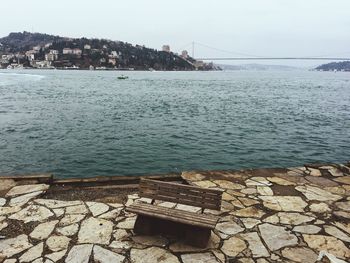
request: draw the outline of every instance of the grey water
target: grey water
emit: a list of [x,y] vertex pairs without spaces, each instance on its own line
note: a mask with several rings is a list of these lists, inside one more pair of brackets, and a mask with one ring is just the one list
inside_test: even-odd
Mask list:
[[[57,177],[85,177],[101,175],[134,175],[172,173],[187,170],[223,170],[266,167],[291,167],[316,162],[344,162],[350,159],[350,73],[343,72],[275,71],[191,72],[121,72],[111,71],[1,70],[0,75],[0,175],[11,175],[50,172]],[[116,79],[122,74],[129,76],[127,80]]]

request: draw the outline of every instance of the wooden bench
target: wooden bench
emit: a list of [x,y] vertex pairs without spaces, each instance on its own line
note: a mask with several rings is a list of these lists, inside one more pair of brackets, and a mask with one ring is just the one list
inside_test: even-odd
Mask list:
[[[210,214],[204,214],[204,209],[220,210],[221,206],[222,191],[218,190],[201,188],[182,184],[165,182],[147,179],[141,179],[139,186],[139,196],[151,199],[151,203],[136,202],[130,206],[126,208],[126,211],[138,214],[133,231],[137,234],[147,235],[158,234],[173,234],[184,237],[186,242],[194,246],[202,247],[206,247],[211,234],[211,230],[214,229],[218,221],[218,217]],[[154,204],[155,200],[160,200],[180,204],[193,206],[202,208],[196,213]]]

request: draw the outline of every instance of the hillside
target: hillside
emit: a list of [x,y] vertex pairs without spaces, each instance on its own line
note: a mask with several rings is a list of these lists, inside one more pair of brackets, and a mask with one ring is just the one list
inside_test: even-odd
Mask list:
[[1,63],[2,67],[14,67],[18,64],[24,67],[43,68],[68,68],[91,69],[92,67],[96,69],[120,69],[131,68],[137,70],[147,70],[151,69],[160,70],[195,70],[194,60],[190,58],[184,58],[171,52],[160,51],[143,46],[137,45],[135,46],[125,42],[102,39],[70,38],[38,33],[21,32],[23,33],[11,33],[7,36],[0,39],[0,47]]
[[319,66],[314,70],[325,71],[350,71],[350,61],[344,61],[340,62],[333,62],[325,64]]

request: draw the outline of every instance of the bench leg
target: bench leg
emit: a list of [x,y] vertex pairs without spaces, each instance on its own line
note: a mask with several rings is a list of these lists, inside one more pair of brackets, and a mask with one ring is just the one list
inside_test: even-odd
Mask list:
[[185,240],[187,244],[197,247],[203,248],[207,247],[207,245],[211,235],[211,229],[199,227],[192,226],[188,226],[186,229],[185,236]]
[[152,235],[154,232],[154,223],[152,218],[146,216],[140,215],[138,215],[136,219],[134,227],[134,231],[136,234],[143,235]]

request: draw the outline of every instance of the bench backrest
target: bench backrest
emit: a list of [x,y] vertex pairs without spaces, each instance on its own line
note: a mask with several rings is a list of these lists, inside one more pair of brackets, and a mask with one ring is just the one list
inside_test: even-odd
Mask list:
[[176,183],[164,182],[155,180],[145,179],[141,178],[139,186],[139,196],[149,198],[153,200],[160,200],[183,204],[192,206],[201,207],[202,209],[206,208],[216,210],[220,210],[221,206],[222,191],[213,189],[209,189]]

